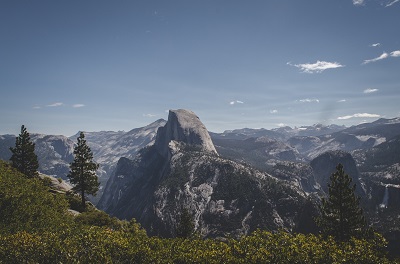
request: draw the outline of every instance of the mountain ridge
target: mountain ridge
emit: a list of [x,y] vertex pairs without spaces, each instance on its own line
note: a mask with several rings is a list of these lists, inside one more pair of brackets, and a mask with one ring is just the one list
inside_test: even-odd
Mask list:
[[[195,227],[202,236],[211,237],[232,235],[240,236],[261,227],[274,230],[280,228],[294,229],[296,225],[301,209],[307,201],[302,191],[286,184],[268,174],[257,171],[250,167],[219,157],[203,124],[193,112],[185,110],[171,110],[167,124],[158,129],[155,144],[143,150],[132,160],[121,158],[115,172],[108,182],[102,198],[99,203],[100,208],[113,215],[123,219],[135,218],[151,233],[164,236],[174,236],[182,208],[188,209],[194,217]],[[182,119],[185,123],[181,124]]]

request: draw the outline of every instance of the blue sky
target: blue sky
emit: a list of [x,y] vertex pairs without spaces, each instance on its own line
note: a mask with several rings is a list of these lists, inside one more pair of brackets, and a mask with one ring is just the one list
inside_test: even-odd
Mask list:
[[99,0],[37,1],[1,0],[0,5],[0,134],[18,134],[22,123],[33,133],[73,135],[78,131],[127,130],[146,125],[160,118],[167,119],[167,109],[187,108],[195,112],[210,131],[219,132],[227,129],[311,125],[316,123],[352,125],[381,118],[400,117],[400,0],[253,0],[249,1],[223,0],[181,0],[103,1]]

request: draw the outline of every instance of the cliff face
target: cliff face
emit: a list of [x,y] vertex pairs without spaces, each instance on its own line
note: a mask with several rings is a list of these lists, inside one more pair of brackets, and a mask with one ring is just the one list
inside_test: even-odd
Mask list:
[[271,230],[280,228],[293,229],[296,225],[299,213],[305,203],[305,197],[297,188],[291,187],[267,174],[259,172],[249,167],[219,157],[205,127],[193,112],[186,110],[170,111],[168,121],[164,127],[159,128],[154,145],[141,150],[134,160],[120,159],[115,172],[108,182],[99,206],[107,212],[122,219],[136,218],[147,230],[151,234],[156,234],[164,236],[174,236],[180,213],[185,208],[193,215],[196,230],[204,236],[223,236],[230,235],[239,236],[252,231],[257,228],[265,228]]
[[134,217],[143,221],[151,217],[152,207],[154,200],[153,194],[159,184],[170,172],[172,156],[176,154],[176,144],[181,143],[190,146],[195,146],[205,152],[217,154],[207,130],[204,125],[194,113],[188,110],[179,109],[181,110],[170,110],[168,120],[165,126],[158,128],[155,142],[153,146],[142,149],[136,157],[132,161],[125,158],[121,158],[118,163],[114,173],[108,181],[103,195],[98,204],[98,207],[120,218],[129,219]]
[[180,109],[178,110],[170,110],[169,112],[168,121],[166,125],[158,130],[155,145],[158,151],[165,156],[168,156],[170,151],[170,145],[171,141],[182,142],[189,145],[196,145],[201,147],[203,151],[215,153],[216,154],[217,152],[206,128],[199,118],[193,112],[189,110]]
[[356,185],[356,193],[361,196],[365,196],[365,190],[362,189],[362,185],[359,179],[359,173],[357,168],[356,163],[351,154],[343,151],[329,151],[320,155],[316,158],[312,160],[310,164],[313,170],[316,182],[319,184],[324,192],[328,193],[328,185],[330,181],[330,177],[332,173],[336,172],[336,167],[339,163],[343,165],[346,174],[348,174],[352,179],[352,183]]

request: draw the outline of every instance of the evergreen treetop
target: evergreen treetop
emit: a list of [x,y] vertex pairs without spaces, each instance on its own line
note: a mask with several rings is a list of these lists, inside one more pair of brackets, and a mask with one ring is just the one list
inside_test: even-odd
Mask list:
[[366,236],[368,230],[366,221],[364,216],[363,211],[360,207],[360,198],[355,195],[356,184],[352,184],[352,180],[344,171],[342,163],[337,165],[336,170],[330,177],[330,183],[328,184],[329,192],[327,198],[322,198],[322,202],[320,206],[320,215],[317,221],[324,235],[336,237],[335,238],[340,241],[347,241],[352,237],[356,237],[358,238]]
[[176,232],[176,236],[182,238],[189,238],[194,235],[195,228],[193,216],[191,214],[188,209],[184,208],[181,213],[180,220],[177,227]]
[[10,150],[12,153],[10,160],[12,162],[12,166],[29,178],[38,177],[38,171],[39,165],[37,156],[34,151],[35,149],[35,144],[31,141],[30,136],[26,129],[24,125],[21,126],[21,131],[19,135],[16,139],[15,147],[10,147]]
[[82,209],[85,209],[85,194],[96,195],[99,189],[99,185],[98,178],[96,174],[96,170],[100,166],[93,161],[93,155],[89,146],[88,146],[83,132],[79,132],[81,133],[77,139],[77,144],[74,149],[74,159],[70,166],[70,171],[68,175],[70,182],[74,185],[73,190],[76,192],[81,194],[82,204]]

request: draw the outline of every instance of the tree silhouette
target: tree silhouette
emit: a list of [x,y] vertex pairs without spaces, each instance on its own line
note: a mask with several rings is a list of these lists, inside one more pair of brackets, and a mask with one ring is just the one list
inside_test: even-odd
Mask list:
[[81,195],[81,201],[82,209],[85,210],[86,206],[85,198],[85,194],[96,195],[99,188],[98,178],[96,174],[96,169],[97,171],[99,165],[93,162],[93,155],[90,148],[87,144],[85,138],[84,133],[80,131],[80,135],[77,139],[77,144],[74,149],[74,159],[70,166],[70,171],[68,175],[71,183],[74,184],[73,190]]
[[187,238],[191,237],[194,233],[195,230],[193,229],[195,228],[194,223],[193,217],[190,213],[188,209],[184,208],[181,213],[180,220],[178,224],[176,232],[177,236],[178,237],[183,238]]
[[330,176],[330,183],[328,184],[329,192],[327,198],[322,198],[322,202],[319,208],[320,212],[320,215],[317,220],[317,223],[322,230],[323,235],[330,235],[341,241],[345,241],[353,237],[358,237],[358,238],[366,236],[368,230],[365,218],[363,214],[363,210],[359,207],[360,198],[355,195],[356,184],[352,184],[352,180],[344,171],[342,163],[336,167],[336,172]]
[[37,156],[34,152],[35,148],[35,144],[31,141],[30,136],[26,129],[24,125],[21,126],[21,131],[19,135],[16,139],[15,147],[10,147],[10,150],[12,153],[10,160],[12,162],[12,166],[25,175],[30,178],[38,177],[38,171],[39,165]]

